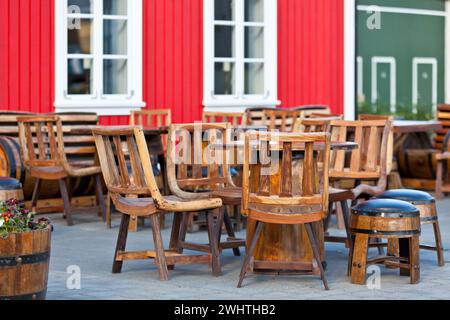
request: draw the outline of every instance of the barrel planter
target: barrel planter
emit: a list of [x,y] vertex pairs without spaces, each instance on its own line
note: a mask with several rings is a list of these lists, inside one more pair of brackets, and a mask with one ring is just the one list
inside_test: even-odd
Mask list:
[[46,296],[49,266],[51,239],[51,225],[43,229],[20,233],[14,233],[10,234],[5,238],[0,238],[0,300],[44,300]]

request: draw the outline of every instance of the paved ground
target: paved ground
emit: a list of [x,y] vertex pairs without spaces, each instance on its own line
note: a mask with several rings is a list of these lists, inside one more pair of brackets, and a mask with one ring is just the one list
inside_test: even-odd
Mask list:
[[[350,299],[354,300],[373,299],[450,299],[450,250],[445,251],[447,266],[437,267],[435,252],[421,251],[421,282],[416,285],[410,285],[407,278],[398,276],[398,271],[381,268],[381,288],[371,290],[366,286],[352,285],[346,276],[347,251],[341,244],[326,244],[326,254],[328,265],[327,275],[331,288],[330,292],[324,291],[320,279],[315,276],[276,276],[248,275],[242,289],[237,289],[236,285],[242,261],[242,257],[234,257],[229,250],[223,253],[223,277],[213,278],[207,265],[180,266],[170,273],[170,282],[159,282],[156,267],[149,261],[136,261],[124,263],[123,274],[111,275],[111,266],[119,222],[119,216],[114,216],[113,229],[108,230],[93,213],[75,216],[75,226],[67,227],[59,214],[51,216],[55,226],[52,241],[52,251],[48,290],[48,299],[160,299],[175,300],[228,299]],[[128,249],[136,250],[151,249],[153,245],[150,229],[147,227],[129,236]],[[442,233],[445,248],[450,248],[450,199],[438,203]],[[70,266],[78,266],[81,271],[81,289],[70,290],[67,285],[70,275],[67,271]],[[433,242],[432,226],[425,226],[423,229],[422,242]],[[191,239],[208,239],[204,231],[187,236]],[[167,228],[163,232],[164,241],[168,242],[171,229]],[[239,236],[245,236],[242,231]]]

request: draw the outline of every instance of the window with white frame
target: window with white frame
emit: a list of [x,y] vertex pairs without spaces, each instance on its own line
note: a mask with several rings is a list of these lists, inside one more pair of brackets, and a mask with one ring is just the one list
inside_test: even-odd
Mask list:
[[56,111],[94,111],[101,115],[127,115],[131,110],[140,109],[145,105],[142,101],[142,0],[56,0],[56,68],[55,103]]
[[217,108],[240,109],[251,106],[275,106],[279,104],[277,97],[277,0],[204,0],[204,107],[209,108]]

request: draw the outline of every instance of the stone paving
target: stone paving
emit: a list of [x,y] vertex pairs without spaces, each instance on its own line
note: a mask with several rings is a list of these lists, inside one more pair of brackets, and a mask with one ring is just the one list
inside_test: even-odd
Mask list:
[[[342,244],[326,244],[326,255],[328,264],[327,275],[331,290],[326,292],[319,277],[306,275],[302,276],[285,276],[247,275],[243,288],[237,290],[236,286],[243,257],[233,257],[231,250],[224,251],[222,257],[223,276],[214,278],[207,265],[178,266],[175,270],[170,272],[170,280],[166,282],[159,281],[157,270],[151,260],[125,262],[122,274],[112,274],[111,269],[114,250],[120,219],[119,215],[114,215],[113,228],[109,230],[93,213],[85,213],[74,216],[75,226],[67,227],[60,214],[50,216],[55,226],[52,239],[52,250],[47,299],[107,299],[162,299],[166,300],[241,299],[267,300],[272,299],[337,299],[354,300],[377,299],[450,299],[450,251],[446,250],[446,267],[437,267],[435,252],[421,251],[421,282],[416,285],[409,284],[409,278],[398,276],[398,271],[381,267],[381,287],[377,289],[370,289],[366,286],[352,285],[346,275],[347,251]],[[136,250],[152,249],[153,245],[151,232],[148,225],[129,236],[127,249]],[[438,203],[444,247],[450,249],[450,199]],[[81,271],[80,289],[67,289],[73,287],[68,269],[72,266],[78,266]],[[434,243],[434,239],[431,226],[423,226],[421,242]],[[189,239],[207,241],[206,231],[187,235]],[[170,235],[170,228],[166,228],[163,233],[164,240],[167,245]],[[245,232],[239,232],[239,236],[244,238]],[[334,233],[343,231],[331,229]],[[371,252],[376,255],[376,250]]]

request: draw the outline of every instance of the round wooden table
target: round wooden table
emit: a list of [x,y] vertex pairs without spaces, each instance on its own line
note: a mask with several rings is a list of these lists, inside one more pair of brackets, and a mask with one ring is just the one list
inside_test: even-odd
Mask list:
[[[304,225],[285,225],[265,224],[255,250],[253,265],[253,272],[274,273],[303,273],[320,275],[320,271],[314,258],[311,246],[305,230]],[[314,229],[325,268],[326,266],[324,244],[324,235],[323,222],[321,221],[314,224]],[[331,142],[331,148],[334,150],[352,150],[358,148],[358,144],[353,142],[335,143]],[[247,246],[254,235],[255,221],[248,219],[247,226]]]

